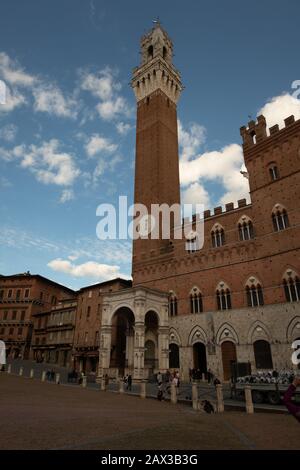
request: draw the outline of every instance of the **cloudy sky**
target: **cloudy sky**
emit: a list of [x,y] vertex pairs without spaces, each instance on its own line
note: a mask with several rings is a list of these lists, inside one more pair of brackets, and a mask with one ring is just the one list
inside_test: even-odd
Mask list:
[[0,78],[6,85],[6,104],[0,104],[0,273],[9,274],[31,270],[74,288],[119,276],[131,276],[131,241],[101,241],[96,238],[96,207],[103,202],[115,204],[120,195],[126,195],[132,203],[135,135],[135,100],[129,85],[132,68],[139,64],[139,40],[158,15],[174,43],[176,67],[180,70],[185,88],[178,106],[180,149],[180,171],[183,200],[202,202],[209,208],[248,196],[247,180],[239,174],[243,163],[239,128],[260,113],[265,114],[269,126],[278,123],[282,126],[283,118],[293,114],[300,119],[300,94],[291,84],[300,79],[299,48],[299,27],[300,5],[298,0],[280,1],[276,0],[252,1],[251,6],[236,0],[184,1],[171,0],[146,2],[113,0],[1,0],[0,12]]

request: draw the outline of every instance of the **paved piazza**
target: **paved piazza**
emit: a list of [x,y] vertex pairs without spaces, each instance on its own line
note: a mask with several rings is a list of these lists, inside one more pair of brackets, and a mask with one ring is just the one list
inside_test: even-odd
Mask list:
[[250,415],[240,412],[226,412],[222,414],[211,415],[194,412],[190,407],[183,405],[175,405],[150,399],[143,400],[137,397],[76,387],[43,383],[37,380],[4,374],[0,374],[1,399],[0,406],[1,426],[0,449],[96,449],[107,450],[128,449],[132,450],[143,449],[175,449],[179,450],[200,449],[300,449],[299,424],[291,416],[279,414],[261,413]]

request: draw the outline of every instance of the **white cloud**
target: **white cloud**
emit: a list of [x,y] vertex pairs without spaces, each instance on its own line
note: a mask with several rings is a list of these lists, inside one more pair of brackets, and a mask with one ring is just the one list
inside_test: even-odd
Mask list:
[[274,97],[270,100],[259,110],[258,115],[263,114],[266,119],[268,128],[274,125],[279,124],[279,128],[284,126],[284,119],[290,116],[290,115],[294,115],[296,120],[300,118],[300,100],[293,96],[287,93],[279,96]]
[[179,131],[181,156],[179,165],[180,169],[180,180],[183,187],[183,201],[188,203],[196,202],[203,203],[207,208],[213,202],[205,186],[207,182],[214,182],[222,186],[224,192],[219,201],[220,204],[225,204],[229,202],[234,202],[241,198],[245,198],[249,200],[249,186],[248,181],[240,174],[240,170],[244,162],[242,148],[239,144],[231,144],[218,151],[213,151],[200,153],[200,148],[204,141],[206,132],[204,128],[194,123],[189,130],[184,129],[180,122],[179,124]]
[[37,180],[45,184],[54,184],[60,186],[71,186],[79,175],[81,171],[77,168],[73,155],[60,151],[59,148],[60,144],[58,140],[54,139],[47,142],[43,142],[40,146],[32,145],[29,146],[21,145],[15,147],[9,151],[0,148],[0,157],[6,160],[20,160],[21,167],[29,169],[35,175]]
[[28,103],[28,92],[24,96],[24,89],[28,90],[32,93],[34,101],[33,107],[34,111],[45,112],[56,116],[74,118],[77,116],[78,108],[78,104],[74,98],[65,96],[58,86],[52,83],[48,83],[41,77],[31,75],[25,72],[17,61],[10,58],[6,53],[2,52],[0,55],[0,76],[6,84],[6,104],[0,106],[0,112],[9,112],[20,106]]
[[182,160],[187,160],[195,155],[201,145],[205,142],[206,136],[206,128],[196,123],[190,123],[189,130],[185,130],[181,123],[178,119],[178,138],[180,150],[181,150],[180,154]]
[[12,111],[16,108],[21,106],[27,103],[27,100],[25,96],[21,92],[16,89],[15,88],[13,92],[6,84],[5,103],[6,104],[1,104],[0,107],[0,113],[3,112],[8,112]]
[[191,184],[188,188],[184,190],[182,195],[183,203],[186,204],[203,204],[205,209],[209,207],[211,203],[209,195],[206,189],[201,185],[197,182]]
[[61,117],[66,117],[75,118],[77,115],[77,104],[76,100],[70,97],[65,97],[60,89],[56,86],[52,84],[42,84],[33,89],[34,103],[34,111],[44,112]]
[[94,96],[99,98],[104,101],[111,99],[114,93],[120,91],[121,85],[115,78],[116,73],[113,72],[111,68],[107,67],[99,71],[95,74],[84,71],[81,74],[81,87],[83,90],[90,91]]
[[32,87],[37,80],[37,78],[25,72],[23,68],[20,66],[16,60],[12,60],[6,53],[2,52],[0,54],[0,74],[3,79],[7,82],[12,85],[16,85],[26,87]]
[[64,203],[74,199],[75,198],[74,191],[71,189],[64,189],[62,192],[60,199],[60,203]]
[[109,100],[101,102],[96,106],[96,108],[101,118],[109,121],[120,115],[125,115],[129,112],[127,104],[125,99],[124,98],[120,96],[113,100]]
[[0,129],[0,139],[2,139],[8,142],[12,142],[15,139],[17,132],[18,129],[16,125],[12,124],[8,124],[6,125]]
[[104,120],[109,121],[121,116],[128,116],[132,113],[127,102],[119,93],[122,87],[120,82],[116,79],[117,73],[108,67],[106,67],[94,74],[86,71],[81,71],[81,89],[88,91],[99,100],[98,104],[96,105],[96,109],[100,117]]
[[116,151],[118,147],[118,145],[111,142],[111,140],[107,138],[103,137],[98,134],[93,134],[89,139],[86,145],[86,150],[87,154],[91,157],[97,155],[95,154],[104,153],[112,153]]
[[122,122],[120,122],[116,124],[116,128],[119,134],[122,135],[127,135],[128,133],[132,128],[132,126],[130,124]]
[[121,276],[119,266],[115,265],[111,265],[98,263],[94,261],[90,261],[80,264],[75,265],[69,260],[58,258],[49,262],[48,266],[55,271],[62,272],[69,275],[76,277],[91,277],[95,278],[100,281],[108,280],[117,277]]

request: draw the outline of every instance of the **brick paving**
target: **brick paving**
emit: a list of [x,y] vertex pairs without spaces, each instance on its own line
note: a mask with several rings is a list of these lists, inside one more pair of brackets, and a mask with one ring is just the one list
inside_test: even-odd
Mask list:
[[172,404],[149,399],[143,400],[138,397],[75,387],[43,383],[37,380],[0,373],[0,391],[1,395],[0,408],[1,424],[0,449],[103,449],[107,450],[126,449],[181,449],[300,449],[299,428],[297,421],[292,416],[264,413],[258,413],[251,415],[239,412],[228,412],[218,415],[209,415],[195,412],[188,406]]

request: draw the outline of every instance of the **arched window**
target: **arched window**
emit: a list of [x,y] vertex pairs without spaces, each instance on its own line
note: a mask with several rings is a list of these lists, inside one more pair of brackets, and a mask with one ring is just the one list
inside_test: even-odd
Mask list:
[[253,343],[256,368],[259,369],[273,369],[273,364],[270,343],[264,340],[258,340]]
[[231,299],[231,295],[230,290],[226,284],[222,282],[220,282],[217,288],[216,292],[217,302],[217,306],[218,310],[227,310],[232,308]]
[[255,307],[264,305],[263,292],[261,285],[256,279],[252,277],[247,282],[246,287],[247,305],[250,307]]
[[300,281],[299,277],[293,270],[289,269],[288,269],[285,274],[284,276],[283,283],[285,294],[287,302],[292,302],[299,301],[300,299]]
[[202,295],[198,288],[194,287],[190,293],[190,311],[193,315],[194,314],[203,312],[203,308]]
[[239,221],[238,224],[239,237],[240,241],[242,241],[249,240],[254,238],[254,231],[252,222],[248,216],[242,216]]
[[150,45],[148,48],[148,59],[152,59],[153,57],[153,45]]
[[272,181],[274,181],[278,179],[279,177],[278,169],[276,165],[272,164],[269,168],[269,172],[271,180]]
[[172,292],[171,291],[169,298],[169,316],[174,317],[172,316],[177,316],[178,312],[178,304],[176,295]]
[[173,368],[175,369],[180,367],[179,352],[179,348],[177,344],[173,343],[170,344],[169,357],[169,366],[172,370]]
[[167,49],[164,45],[163,50],[163,58],[166,59],[167,55]]
[[277,204],[273,209],[272,214],[272,218],[274,231],[280,231],[286,229],[289,225],[288,217],[286,209],[281,206],[282,205]]
[[222,228],[219,224],[215,224],[211,232],[212,244],[212,245],[214,248],[222,246],[225,244],[225,235],[223,227]]
[[197,232],[193,231],[191,231],[186,237],[185,249],[189,252],[187,253],[192,253],[198,251],[200,248],[199,238]]

